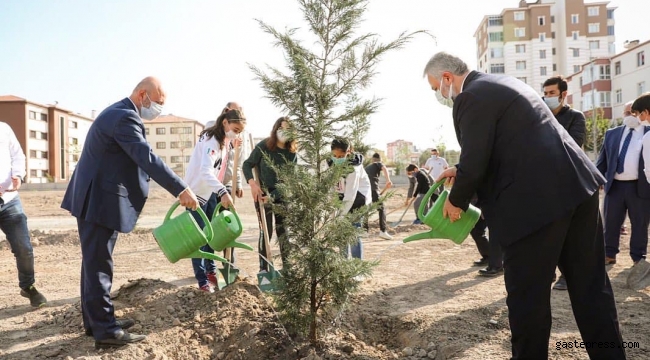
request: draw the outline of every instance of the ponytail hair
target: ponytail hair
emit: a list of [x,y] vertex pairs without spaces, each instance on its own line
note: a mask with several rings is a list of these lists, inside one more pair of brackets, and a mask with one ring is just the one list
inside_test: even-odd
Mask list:
[[216,120],[214,125],[210,127],[205,129],[200,133],[199,137],[206,136],[208,140],[213,137],[217,140],[220,145],[220,150],[223,149],[224,144],[224,140],[226,136],[223,121],[227,119],[228,123],[239,122],[246,123],[246,119],[242,111],[235,109],[224,109],[221,114]]

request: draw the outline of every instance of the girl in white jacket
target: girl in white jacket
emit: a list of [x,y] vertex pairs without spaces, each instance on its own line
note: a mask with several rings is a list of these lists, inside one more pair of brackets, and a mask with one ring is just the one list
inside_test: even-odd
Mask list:
[[[196,195],[203,210],[208,218],[212,218],[214,211],[214,206],[210,206],[208,201],[214,192],[223,208],[229,208],[232,204],[232,198],[223,182],[228,169],[232,175],[232,161],[228,158],[232,153],[233,147],[242,143],[237,140],[238,136],[245,128],[246,120],[241,110],[226,108],[217,119],[214,125],[202,131],[190,159],[184,180]],[[216,270],[213,260],[197,258],[192,260],[195,275],[200,289],[208,292],[212,291],[210,284],[216,286],[217,281]],[[204,222],[196,212],[191,212],[200,227],[204,228]],[[201,250],[213,253],[215,252],[206,244]]]

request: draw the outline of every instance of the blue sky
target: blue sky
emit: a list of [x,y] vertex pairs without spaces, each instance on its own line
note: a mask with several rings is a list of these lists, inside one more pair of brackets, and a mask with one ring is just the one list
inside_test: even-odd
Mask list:
[[[261,19],[277,28],[305,27],[295,0],[121,0],[103,1],[61,0],[0,1],[0,95],[12,94],[45,104],[58,101],[60,106],[88,115],[94,110],[98,111],[129,94],[138,81],[149,74],[160,77],[169,96],[163,112],[198,120],[202,122],[214,119],[227,101],[237,101],[244,107],[248,120],[248,130],[255,136],[265,136],[281,113],[270,104],[248,68],[248,63],[263,67],[265,63],[282,66],[282,52],[271,44],[272,38],[260,30],[254,19]],[[454,1],[426,0],[378,1],[370,1],[365,21],[359,31],[377,33],[382,41],[389,41],[402,31],[427,30],[437,36],[437,43],[427,36],[419,36],[403,50],[389,54],[377,69],[379,74],[363,95],[384,98],[380,111],[371,118],[373,125],[366,141],[384,149],[386,143],[399,139],[411,140],[421,148],[433,146],[442,138],[450,148],[457,148],[451,117],[451,110],[439,105],[422,74],[422,69],[430,56],[441,50],[452,52],[464,58],[473,69],[476,65],[474,32],[485,14],[498,14],[505,7],[517,7],[519,0],[458,0]],[[610,6],[616,6],[617,51],[621,51],[624,40],[639,39],[643,41],[650,39],[650,28],[639,14],[650,14],[650,1],[610,1]]]

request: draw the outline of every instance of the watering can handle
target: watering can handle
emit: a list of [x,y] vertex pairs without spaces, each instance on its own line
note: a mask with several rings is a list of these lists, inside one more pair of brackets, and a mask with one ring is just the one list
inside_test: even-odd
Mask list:
[[[235,217],[240,228],[242,228],[241,220],[240,219],[233,204],[228,210],[235,214]],[[219,214],[219,211],[222,206],[221,202],[220,204],[219,202],[215,208],[213,215],[213,218]]]
[[[204,223],[207,228],[206,234],[205,234],[208,239],[211,239],[213,236],[213,231],[211,223],[204,212],[199,206],[196,210],[201,217],[204,222]],[[176,201],[167,213],[164,222],[167,222],[170,218],[172,214],[180,204],[180,202]]]
[[443,178],[443,179],[434,184],[429,190],[424,197],[422,201],[418,210],[418,217],[420,220],[424,218],[424,214],[423,213],[425,208],[429,201],[429,200],[437,188],[441,186],[446,180],[446,178]]

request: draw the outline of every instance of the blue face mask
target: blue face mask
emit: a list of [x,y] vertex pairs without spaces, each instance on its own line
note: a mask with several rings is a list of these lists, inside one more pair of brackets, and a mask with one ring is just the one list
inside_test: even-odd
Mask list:
[[339,158],[337,158],[333,156],[332,155],[331,159],[334,165],[340,165],[344,164],[347,160],[347,157]]

